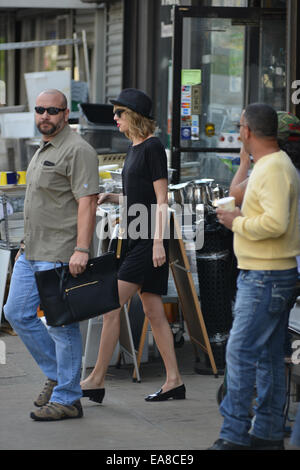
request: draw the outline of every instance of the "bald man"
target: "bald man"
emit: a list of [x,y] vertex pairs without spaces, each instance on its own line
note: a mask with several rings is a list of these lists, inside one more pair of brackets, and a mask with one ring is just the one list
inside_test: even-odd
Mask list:
[[75,132],[68,125],[69,111],[65,95],[60,90],[46,90],[37,97],[35,111],[35,122],[42,136],[41,144],[30,162],[27,171],[27,185],[24,206],[24,241],[16,258],[11,281],[9,295],[4,310],[5,316],[19,336],[47,378],[44,387],[34,402],[36,408],[30,415],[32,419],[45,422],[70,418],[79,418],[83,415],[80,400],[82,394],[80,386],[80,375],[82,356],[81,336],[78,323],[57,327],[46,327],[37,315],[37,310],[40,300],[35,278],[35,272],[54,268],[56,260],[68,263],[71,274],[75,276],[84,271],[89,258],[89,250],[95,226],[97,195],[99,191],[98,160],[95,150]]

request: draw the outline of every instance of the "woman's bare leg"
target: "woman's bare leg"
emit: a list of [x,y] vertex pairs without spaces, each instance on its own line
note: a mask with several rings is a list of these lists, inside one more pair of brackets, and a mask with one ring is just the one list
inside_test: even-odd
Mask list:
[[118,280],[119,299],[121,308],[114,310],[103,315],[103,322],[98,355],[95,367],[89,376],[81,382],[82,389],[88,389],[103,388],[106,374],[108,368],[115,348],[119,339],[120,329],[120,311],[124,304],[138,291],[139,287],[138,285]]
[[173,335],[170,326],[166,317],[161,296],[145,292],[140,295],[143,305],[143,309],[149,320],[151,325],[152,331],[155,341],[164,363],[166,370],[166,381],[162,387],[163,393],[182,384],[182,380],[179,372],[175,353]]

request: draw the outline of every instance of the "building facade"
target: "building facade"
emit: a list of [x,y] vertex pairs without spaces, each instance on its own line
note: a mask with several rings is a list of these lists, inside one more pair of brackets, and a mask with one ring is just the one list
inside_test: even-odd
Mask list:
[[[153,97],[155,115],[161,139],[170,151],[172,166],[177,169],[177,180],[213,176],[221,153],[233,157],[237,151],[231,140],[235,138],[234,125],[243,107],[250,102],[261,101],[270,103],[278,110],[283,109],[291,111],[300,116],[300,63],[297,53],[300,41],[297,27],[300,17],[300,8],[297,0],[99,0],[52,0],[51,7],[42,7],[39,0],[27,0],[25,9],[22,0],[0,0],[0,80],[6,81],[6,101],[7,105],[26,104],[24,72],[70,69],[74,80],[88,81],[90,102],[106,103],[125,87],[139,87]],[[56,43],[57,40],[81,38],[84,31],[86,42],[77,47],[72,44]],[[229,159],[223,158],[227,174],[222,181],[227,184],[232,174]],[[46,46],[27,47],[30,41],[54,41]],[[1,50],[1,44],[11,44],[10,50]],[[11,43],[18,43],[24,47],[17,48]]]

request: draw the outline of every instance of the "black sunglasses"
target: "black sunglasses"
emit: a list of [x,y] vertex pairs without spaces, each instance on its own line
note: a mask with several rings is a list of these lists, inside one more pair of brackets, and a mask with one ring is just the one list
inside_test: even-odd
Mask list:
[[49,115],[55,115],[60,114],[58,113],[64,111],[68,108],[63,108],[51,107],[47,108],[39,106],[38,105],[35,109],[36,113],[41,115],[45,113],[46,110]]
[[114,115],[118,115],[117,116],[119,119],[124,111],[125,113],[125,109],[122,109],[118,108],[114,111]]

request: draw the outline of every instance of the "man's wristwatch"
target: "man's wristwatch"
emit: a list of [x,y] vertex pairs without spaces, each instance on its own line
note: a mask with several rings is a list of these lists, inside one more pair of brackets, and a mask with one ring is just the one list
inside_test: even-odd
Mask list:
[[85,253],[89,254],[89,249],[85,248],[80,248],[82,247],[75,246],[74,251],[82,252]]

